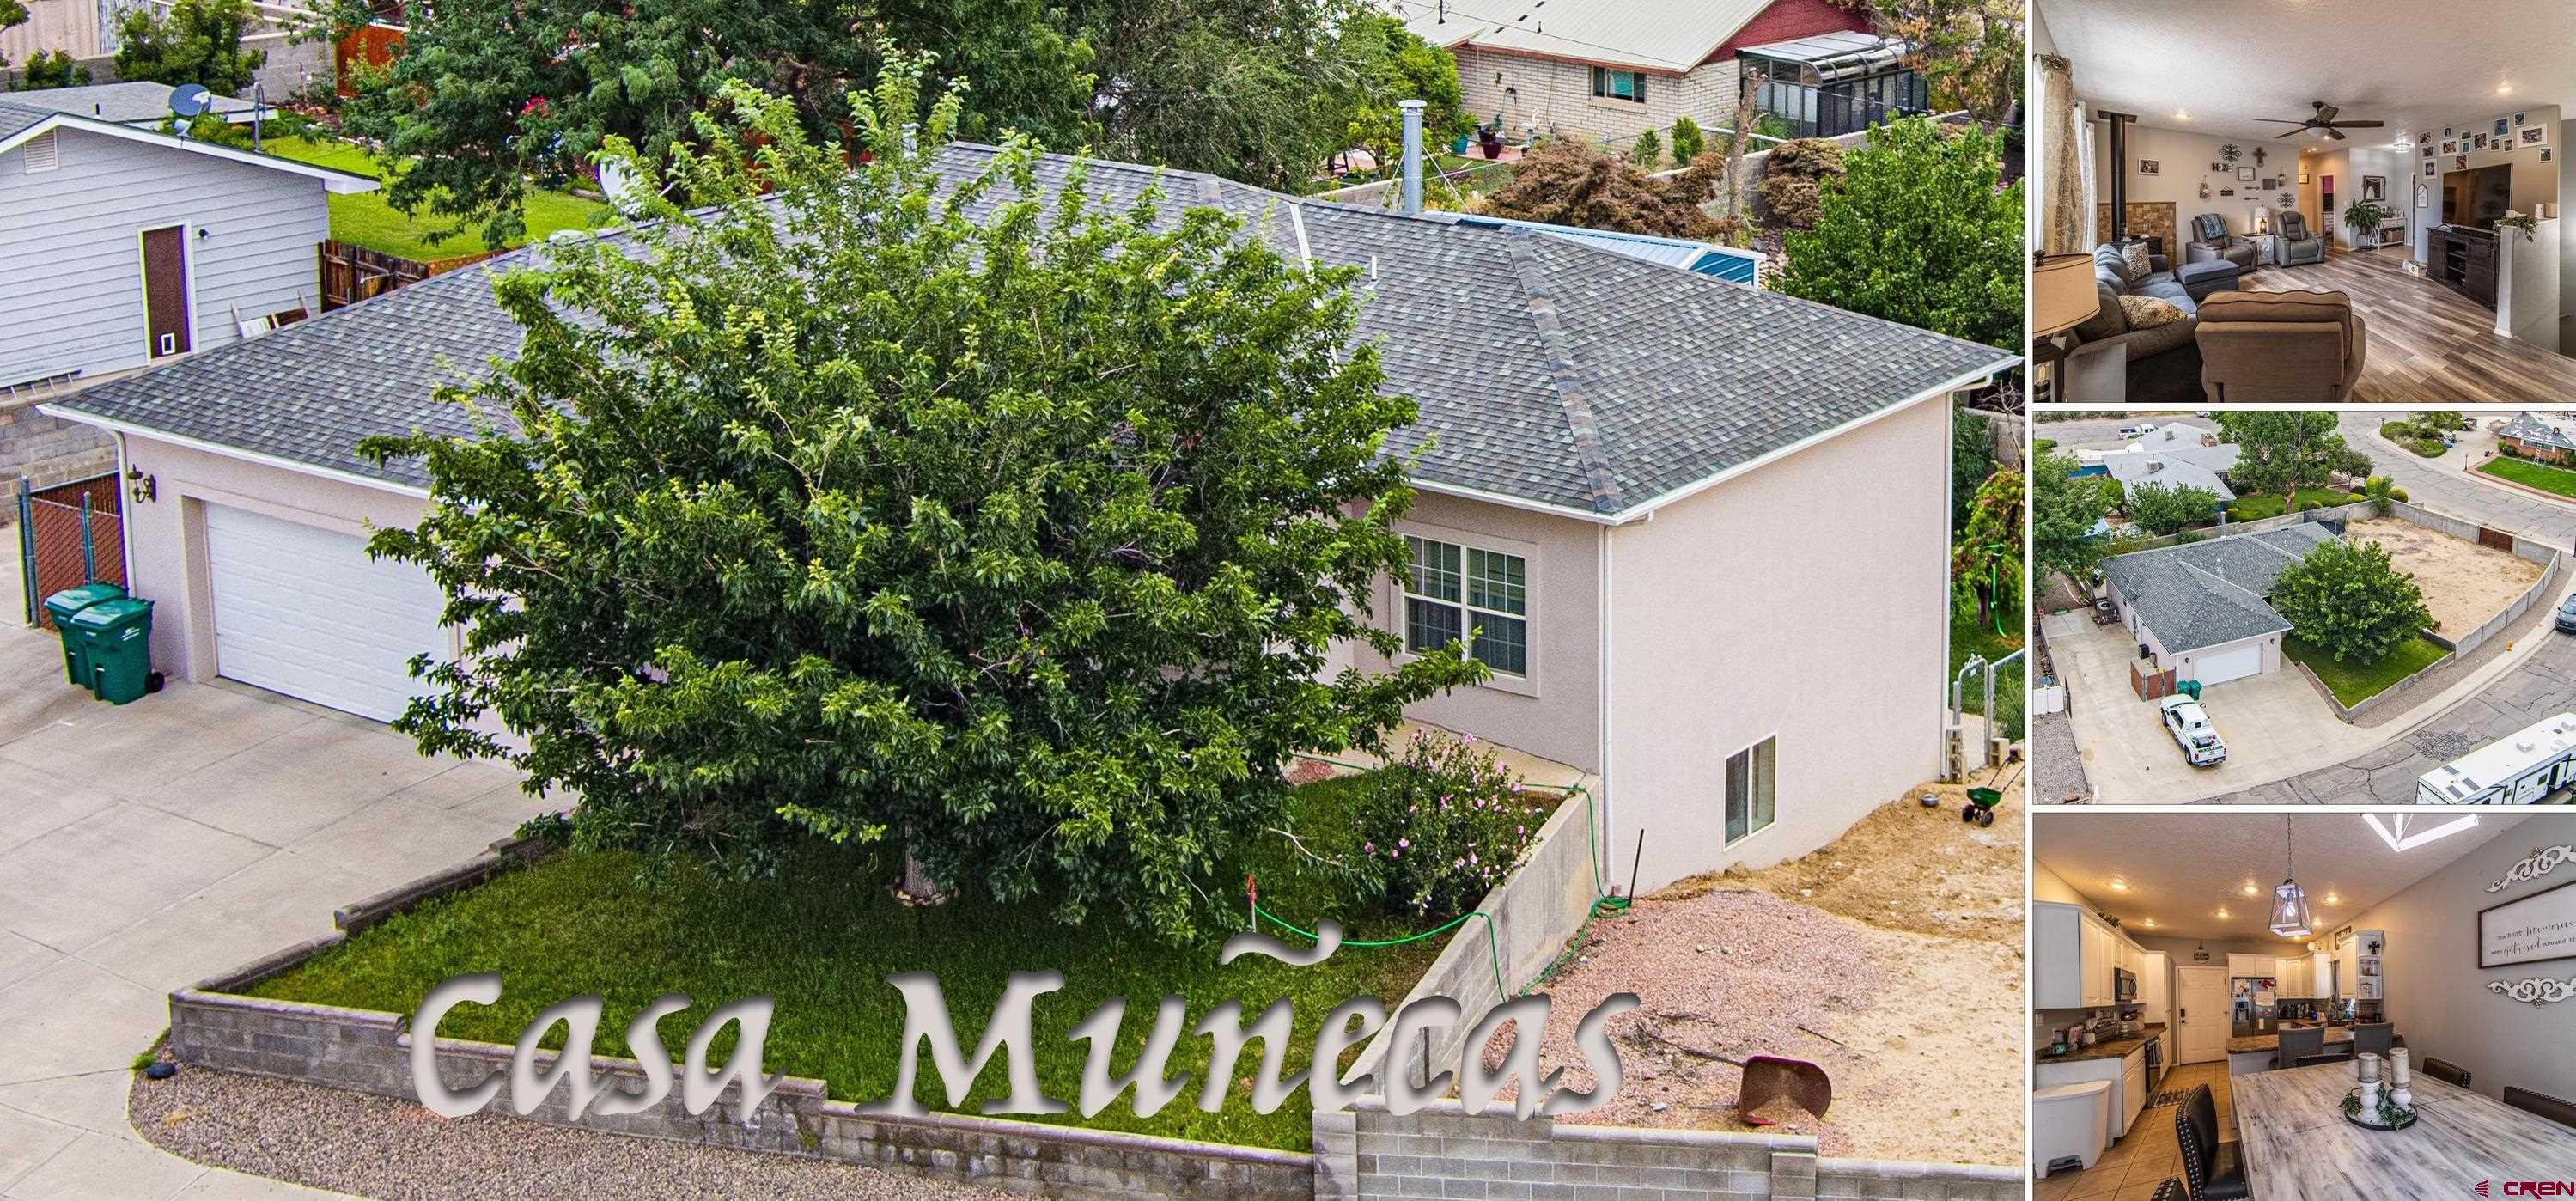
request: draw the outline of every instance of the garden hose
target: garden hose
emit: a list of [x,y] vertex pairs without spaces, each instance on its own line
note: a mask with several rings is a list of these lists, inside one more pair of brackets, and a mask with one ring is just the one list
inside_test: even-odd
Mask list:
[[[1615,914],[1629,909],[1630,899],[1609,893],[1599,854],[1598,799],[1580,786],[1529,785],[1525,787],[1557,791],[1569,798],[1581,797],[1585,806],[1590,865],[1595,883],[1595,896],[1581,925],[1568,941],[1566,950],[1517,991],[1505,982],[1499,955],[1499,939],[1494,916],[1480,909],[1469,911],[1435,928],[1397,938],[1373,940],[1345,939],[1342,945],[1365,948],[1391,947],[1424,940],[1456,929],[1472,918],[1484,918],[1488,940],[1489,959],[1498,995],[1507,999],[1523,996],[1550,979],[1581,952],[1591,924],[1605,913]],[[1264,918],[1284,929],[1312,940],[1321,940],[1315,931],[1300,927],[1259,906],[1253,882],[1247,881],[1248,908],[1256,919]],[[1352,770],[1370,770],[1360,765],[1307,756],[1314,761]]]

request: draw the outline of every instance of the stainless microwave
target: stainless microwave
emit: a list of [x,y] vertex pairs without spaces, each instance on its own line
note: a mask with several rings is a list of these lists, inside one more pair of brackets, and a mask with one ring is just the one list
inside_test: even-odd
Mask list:
[[2116,1002],[2124,1004],[2135,1002],[2137,998],[2137,981],[2134,972],[2114,967],[2113,971],[2114,981],[2114,997]]

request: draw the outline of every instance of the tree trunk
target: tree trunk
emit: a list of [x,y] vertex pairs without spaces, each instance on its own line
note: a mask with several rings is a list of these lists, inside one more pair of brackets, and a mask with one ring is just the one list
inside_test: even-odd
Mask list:
[[906,849],[901,877],[889,890],[903,904],[917,908],[937,906],[945,903],[948,898],[930,877],[926,868]]
[[1727,216],[1737,224],[1731,236],[1738,246],[1751,246],[1751,220],[1749,210],[1749,193],[1744,166],[1754,118],[1754,98],[1762,77],[1759,71],[1746,69],[1740,77],[1733,136],[1730,140],[1727,169]]

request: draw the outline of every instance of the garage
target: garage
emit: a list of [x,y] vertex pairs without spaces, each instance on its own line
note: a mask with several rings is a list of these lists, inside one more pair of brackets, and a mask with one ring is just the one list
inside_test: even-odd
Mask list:
[[443,598],[428,574],[411,565],[368,558],[363,538],[212,503],[203,506],[217,673],[228,678],[376,720],[394,719],[421,685],[409,676],[407,662],[417,653],[451,654],[450,640],[438,622]]
[[2192,673],[2204,686],[2217,684],[2262,673],[2264,660],[2263,643],[2255,641],[2216,651],[2205,652],[2195,659]]

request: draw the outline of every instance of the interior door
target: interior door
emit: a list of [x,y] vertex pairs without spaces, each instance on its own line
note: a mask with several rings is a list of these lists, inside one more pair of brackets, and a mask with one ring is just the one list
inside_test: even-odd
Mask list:
[[184,353],[191,349],[187,292],[186,235],[181,225],[142,232],[142,268],[149,357],[154,359]]
[[2184,966],[2175,968],[2176,996],[2177,1060],[2183,1064],[2222,1061],[2226,1058],[2226,1042],[2231,1030],[2225,968],[2214,966]]

